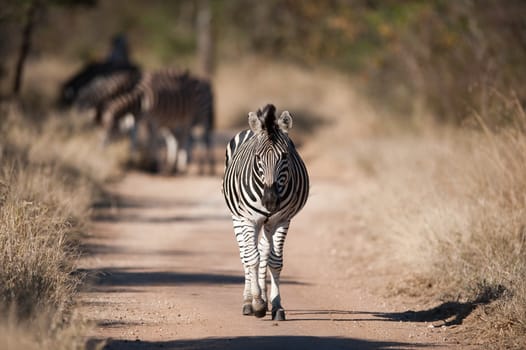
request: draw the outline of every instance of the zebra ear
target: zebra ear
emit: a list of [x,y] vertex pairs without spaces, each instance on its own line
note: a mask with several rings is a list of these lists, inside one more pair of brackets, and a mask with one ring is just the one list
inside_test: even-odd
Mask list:
[[254,133],[259,133],[262,129],[262,123],[257,114],[253,112],[249,112],[248,116],[248,120],[250,128]]
[[278,125],[281,130],[286,133],[288,133],[288,130],[292,128],[292,126],[293,122],[292,117],[288,111],[283,111],[279,118],[278,119]]

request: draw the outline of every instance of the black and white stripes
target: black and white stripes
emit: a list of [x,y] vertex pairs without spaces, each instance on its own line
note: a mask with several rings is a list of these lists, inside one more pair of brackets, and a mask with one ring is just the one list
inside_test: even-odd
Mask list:
[[[266,281],[267,267],[270,272],[271,278],[270,301],[272,305],[272,319],[285,320],[285,313],[282,307],[279,289],[279,278],[283,263],[283,246],[290,222],[306,203],[309,191],[309,177],[305,166],[288,134],[288,130],[292,127],[292,118],[286,110],[277,119],[274,105],[268,105],[255,113],[249,113],[250,130],[241,131],[228,144],[226,152],[225,171],[222,188],[226,203],[232,214],[234,230],[245,272],[245,283],[243,309],[243,315],[254,314],[258,317],[263,317],[267,309]],[[259,232],[263,231],[258,245]]]
[[96,124],[100,124],[102,120],[102,114],[106,107],[106,105],[117,97],[127,93],[134,89],[141,77],[140,71],[136,70],[124,70],[95,78],[88,84],[80,89],[76,98],[75,105],[81,109],[87,109],[91,108],[95,109],[95,113],[94,120]]
[[[211,84],[206,80],[199,79],[190,75],[189,73],[176,70],[164,70],[156,72],[145,73],[135,88],[128,93],[117,97],[106,106],[102,119],[108,136],[110,139],[117,130],[121,120],[128,114],[132,115],[137,123],[145,122],[150,124],[151,128],[162,133],[170,132],[174,135],[180,150],[178,154],[178,170],[185,170],[187,162],[191,161],[191,152],[196,138],[193,134],[196,128],[201,128],[201,140],[205,145],[207,152],[207,159],[212,173],[215,168],[211,140],[214,124],[214,102]],[[202,158],[200,170],[204,172],[204,162]]]
[[66,81],[61,87],[59,102],[60,105],[65,106],[70,106],[78,102],[79,95],[83,89],[89,89],[90,85],[98,79],[106,79],[116,74],[123,73],[135,75],[139,75],[140,73],[138,66],[128,62],[111,62],[93,62],[86,65],[79,71]]

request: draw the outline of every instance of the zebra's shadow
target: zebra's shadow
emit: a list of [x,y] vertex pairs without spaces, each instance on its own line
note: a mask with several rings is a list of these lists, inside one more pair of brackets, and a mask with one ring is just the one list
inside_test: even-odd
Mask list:
[[288,321],[331,321],[335,322],[342,321],[365,322],[402,322],[425,323],[438,323],[432,325],[436,327],[446,326],[444,327],[454,326],[462,324],[464,319],[470,315],[478,306],[487,304],[501,297],[505,291],[502,287],[486,291],[473,300],[464,302],[456,301],[449,301],[443,302],[436,306],[417,311],[409,310],[398,312],[351,311],[343,310],[287,310],[287,317]]
[[371,312],[367,312],[346,310],[326,309],[287,309],[287,321],[351,321],[372,320],[371,317],[364,319],[356,316],[361,315],[373,315],[377,313]]

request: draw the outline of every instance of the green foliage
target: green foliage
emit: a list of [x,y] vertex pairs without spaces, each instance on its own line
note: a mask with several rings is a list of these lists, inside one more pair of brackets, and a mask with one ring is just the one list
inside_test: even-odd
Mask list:
[[[526,91],[523,80],[526,58],[525,1],[509,0],[505,4],[495,0],[472,1],[370,0],[273,0],[263,1],[241,0],[211,0],[217,58],[234,58],[248,54],[265,55],[272,59],[286,60],[306,66],[322,65],[332,67],[358,78],[359,86],[380,105],[407,115],[419,113],[413,106],[424,106],[442,121],[461,122],[469,117],[471,108],[486,108],[488,91],[494,89],[505,92],[513,90],[521,100],[526,100]],[[35,51],[46,51],[84,60],[102,56],[113,34],[120,32],[128,34],[132,55],[141,63],[148,65],[188,65],[196,57],[196,18],[199,12],[199,2],[188,0],[174,2],[130,0],[97,1],[91,0],[48,0],[41,3],[49,5],[46,15],[49,19],[36,31]],[[10,2],[0,12],[0,18],[19,18],[30,1]],[[0,27],[0,36],[13,37],[12,33],[3,34]],[[64,43],[57,52],[57,39]]]
[[162,62],[168,63],[179,58],[194,54],[196,47],[191,18],[181,21],[174,21],[174,15],[179,12],[177,8],[167,11],[162,7],[154,7],[147,10],[143,15],[138,18],[137,24],[145,30],[145,36],[151,39],[147,43],[148,49],[156,53]]
[[470,109],[487,106],[489,102],[486,98],[489,90],[515,91],[522,101],[526,99],[523,80],[526,58],[526,21],[522,15],[526,9],[526,3],[516,0],[508,1],[505,6],[496,0],[478,1],[459,0],[454,2],[441,0],[425,1],[412,0],[398,1],[286,1],[276,0],[256,3],[246,0],[216,1],[215,12],[219,30],[225,33],[222,47],[232,51],[231,36],[237,37],[236,48],[242,52],[247,50],[310,65],[327,65],[352,73],[362,79],[364,90],[388,108],[396,107],[398,111],[410,115],[415,112],[412,108],[418,98],[439,120],[460,122],[470,115]]

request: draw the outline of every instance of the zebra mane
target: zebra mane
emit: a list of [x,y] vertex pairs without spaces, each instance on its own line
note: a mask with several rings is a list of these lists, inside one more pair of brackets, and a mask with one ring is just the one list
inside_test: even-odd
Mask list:
[[292,117],[288,111],[283,111],[279,118],[276,117],[276,107],[272,104],[267,104],[263,109],[259,109],[255,112],[248,112],[248,121],[251,131],[257,134],[263,135],[269,138],[273,143],[287,135],[289,130],[292,126]]
[[276,107],[272,104],[268,104],[262,109],[258,109],[257,114],[258,117],[261,122],[262,129],[265,130],[270,137],[274,136],[277,132],[276,115]]

